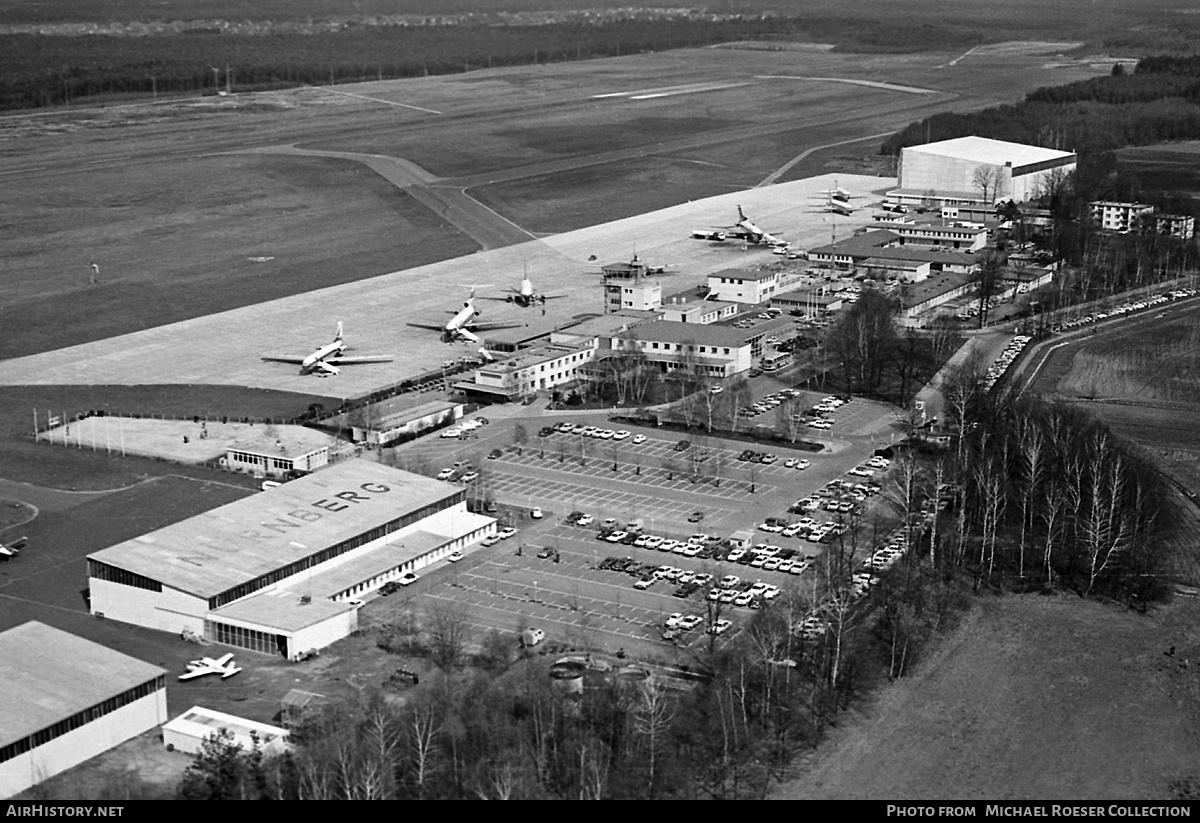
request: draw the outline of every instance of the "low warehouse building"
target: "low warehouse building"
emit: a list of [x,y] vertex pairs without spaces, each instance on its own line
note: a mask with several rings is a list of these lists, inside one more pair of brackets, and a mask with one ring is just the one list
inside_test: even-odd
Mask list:
[[495,520],[466,511],[466,488],[355,458],[198,516],[102,550],[88,557],[92,614],[177,634],[187,630],[226,645],[292,657],[328,645],[357,629],[356,596],[422,568],[494,532]]
[[189,754],[199,754],[206,739],[222,732],[227,732],[232,742],[247,752],[253,752],[256,740],[260,751],[267,755],[278,755],[287,750],[288,730],[197,706],[194,706],[185,713],[171,720],[163,726],[163,741],[166,746],[174,750]]
[[0,735],[0,798],[7,798],[162,724],[167,719],[165,670],[42,623],[28,622],[0,634]]

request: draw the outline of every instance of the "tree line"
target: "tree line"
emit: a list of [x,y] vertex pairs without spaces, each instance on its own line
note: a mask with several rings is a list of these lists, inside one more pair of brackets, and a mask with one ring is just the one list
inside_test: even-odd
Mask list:
[[[0,36],[0,110],[54,106],[100,95],[186,94],[225,87],[227,67],[231,73],[230,86],[237,92],[463,72],[481,68],[569,61],[791,34],[798,23],[787,18],[760,18],[756,16],[715,21],[699,19],[614,20],[595,24],[578,22],[533,26],[449,25],[430,26],[359,26],[313,35],[284,33],[260,36],[189,32],[168,36],[139,37],[23,35]],[[214,80],[214,67],[220,71],[220,80]]]

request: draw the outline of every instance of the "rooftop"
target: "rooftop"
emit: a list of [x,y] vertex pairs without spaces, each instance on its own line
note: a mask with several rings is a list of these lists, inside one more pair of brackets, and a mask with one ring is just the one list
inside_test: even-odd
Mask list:
[[1069,159],[1074,157],[1073,153],[975,136],[958,138],[905,148],[904,151],[928,153],[956,159],[979,162],[987,162],[1000,165],[1008,163],[1016,167],[1060,159]]
[[958,288],[972,280],[972,275],[964,273],[944,273],[929,278],[919,283],[906,286],[902,292],[902,303],[904,307],[909,308],[923,303],[932,298]]
[[656,320],[661,316],[660,312],[653,310],[640,310],[625,309],[611,313],[587,318],[561,328],[556,331],[560,334],[587,337],[605,337],[617,334],[628,328]]
[[665,320],[637,327],[630,332],[634,339],[656,342],[679,343],[694,343],[698,345],[707,345],[736,348],[745,344],[748,335],[742,330],[719,324],[702,324],[682,323]]
[[586,351],[586,347],[559,345],[547,345],[520,350],[511,356],[507,356],[494,362],[479,367],[478,371],[491,373],[498,372],[511,372],[526,368],[550,361],[569,355]]
[[747,281],[760,281],[774,279],[779,275],[779,271],[769,268],[746,269],[740,268],[730,268],[718,271],[708,276],[710,280],[714,278],[723,278]]
[[164,669],[39,622],[30,621],[0,634],[0,695],[0,747],[4,746],[136,686],[167,673]]
[[462,488],[358,458],[341,462],[304,477],[89,555],[93,559],[161,582],[165,585],[206,599],[322,550],[410,512],[464,493]]
[[164,728],[198,738],[206,738],[221,729],[227,729],[233,736],[235,741],[248,749],[252,747],[251,733],[253,732],[262,746],[266,747],[278,739],[286,739],[288,733],[286,729],[231,715],[197,706],[193,706],[188,711],[164,724]]

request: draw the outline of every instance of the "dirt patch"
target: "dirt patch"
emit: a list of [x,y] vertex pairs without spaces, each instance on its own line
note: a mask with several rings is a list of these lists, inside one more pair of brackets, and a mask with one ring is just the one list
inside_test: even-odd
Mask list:
[[1169,796],[1168,783],[1196,773],[1200,746],[1195,736],[1200,718],[1200,603],[1187,597],[1147,615],[1071,596],[1053,597],[1027,595],[982,602],[914,676],[884,689],[863,713],[845,715],[830,740],[802,764],[800,777],[779,787],[776,796],[791,799],[869,798],[874,799],[1161,799]]

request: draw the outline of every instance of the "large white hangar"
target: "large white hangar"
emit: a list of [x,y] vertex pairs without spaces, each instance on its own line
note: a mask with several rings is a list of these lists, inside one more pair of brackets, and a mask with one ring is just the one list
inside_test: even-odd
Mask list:
[[91,613],[120,621],[176,633],[188,630],[222,644],[291,658],[347,636],[357,628],[356,596],[439,560],[495,532],[495,519],[467,512],[465,488],[355,458],[206,513],[100,551],[88,557]]
[[1052,174],[1074,172],[1077,156],[1073,153],[973,136],[903,148],[901,153],[898,188],[888,193],[889,198],[906,205],[930,205],[981,204],[989,206],[999,201],[1025,202],[1036,198]]
[[33,620],[0,634],[0,747],[0,798],[7,798],[167,721],[165,670],[161,668]]

